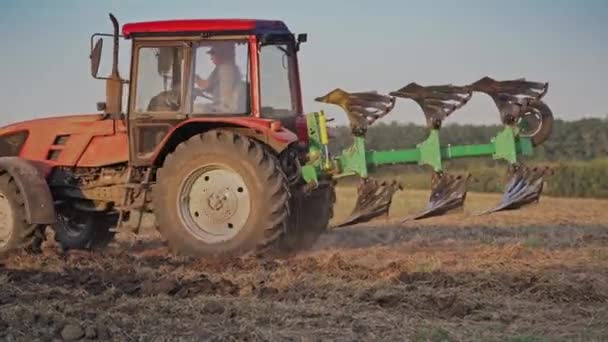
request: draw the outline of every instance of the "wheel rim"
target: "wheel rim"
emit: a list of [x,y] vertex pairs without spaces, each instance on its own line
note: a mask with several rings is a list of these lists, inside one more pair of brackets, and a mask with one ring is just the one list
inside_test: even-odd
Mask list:
[[198,239],[208,243],[216,243],[231,239],[244,227],[248,219],[251,207],[249,190],[241,176],[233,170],[219,165],[210,165],[198,169],[188,175],[182,183],[179,193],[178,203],[180,218],[189,232]]
[[534,137],[540,132],[543,122],[542,116],[540,112],[534,108],[531,108],[528,112],[524,113],[518,120],[518,126],[520,129],[520,136],[527,137]]
[[8,199],[5,195],[0,193],[0,246],[4,246],[9,240],[12,234],[13,227],[14,223],[14,219],[13,215],[12,208]]

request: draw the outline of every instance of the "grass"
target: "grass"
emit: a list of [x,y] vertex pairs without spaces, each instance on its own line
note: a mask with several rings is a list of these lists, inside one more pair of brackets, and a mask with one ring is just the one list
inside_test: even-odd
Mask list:
[[430,260],[423,260],[416,264],[415,268],[415,272],[430,273],[436,271],[440,269],[442,265],[440,260],[434,257],[431,257]]
[[[608,262],[608,250],[600,249],[596,249],[598,250],[592,250],[591,253],[592,258],[593,258],[599,261]],[[0,283],[1,285],[1,280]]]

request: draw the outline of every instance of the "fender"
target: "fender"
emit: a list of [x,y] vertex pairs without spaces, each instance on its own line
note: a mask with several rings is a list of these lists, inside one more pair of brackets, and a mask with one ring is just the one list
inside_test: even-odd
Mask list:
[[197,134],[212,129],[225,127],[237,130],[241,133],[264,143],[272,148],[276,153],[280,153],[292,143],[298,140],[298,136],[293,132],[281,126],[279,121],[275,120],[252,117],[201,117],[186,120],[173,127],[155,150],[151,159],[156,163],[163,158],[164,153],[176,146],[178,142],[172,141],[175,132],[192,125],[202,126],[197,129]]
[[51,224],[55,222],[55,212],[53,199],[45,177],[49,170],[44,167],[39,167],[31,161],[18,157],[0,157],[0,169],[10,174],[14,180],[20,192],[23,196],[25,207],[26,219],[29,224]]

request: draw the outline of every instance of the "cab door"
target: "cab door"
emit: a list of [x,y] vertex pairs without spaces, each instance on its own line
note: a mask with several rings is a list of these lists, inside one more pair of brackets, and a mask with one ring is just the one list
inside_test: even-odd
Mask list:
[[154,152],[174,126],[185,120],[190,109],[189,101],[184,100],[190,96],[190,91],[188,86],[191,45],[183,41],[136,41],[133,48],[132,61],[132,73],[130,89],[128,124],[130,146],[129,157],[133,166],[146,166],[152,164]]

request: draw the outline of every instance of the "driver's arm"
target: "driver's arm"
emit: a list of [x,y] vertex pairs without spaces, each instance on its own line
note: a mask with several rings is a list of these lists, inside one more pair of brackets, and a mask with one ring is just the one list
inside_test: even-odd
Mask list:
[[215,87],[218,82],[218,67],[215,67],[214,69],[206,80],[202,79],[199,75],[195,75],[195,83],[198,88],[204,91],[208,92],[212,91],[212,88]]
[[195,83],[197,87],[203,90],[205,90],[207,89],[209,85],[209,81],[207,80],[202,79],[199,75],[195,75]]

